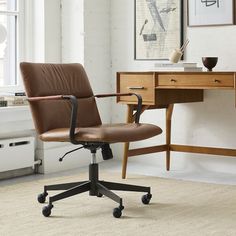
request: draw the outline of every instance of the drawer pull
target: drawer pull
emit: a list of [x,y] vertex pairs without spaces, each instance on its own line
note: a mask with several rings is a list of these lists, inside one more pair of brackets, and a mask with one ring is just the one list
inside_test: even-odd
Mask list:
[[213,81],[216,83],[220,83],[220,80],[216,79]]
[[141,86],[137,86],[135,87],[128,87],[128,89],[133,90],[142,90],[146,88]]
[[172,79],[169,81],[173,82],[177,82],[176,79]]

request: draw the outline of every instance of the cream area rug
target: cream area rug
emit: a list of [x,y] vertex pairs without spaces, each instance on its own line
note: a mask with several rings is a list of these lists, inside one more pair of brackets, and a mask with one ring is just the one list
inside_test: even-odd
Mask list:
[[41,210],[44,204],[39,204],[36,199],[38,193],[41,193],[45,184],[53,184],[57,183],[79,181],[87,179],[87,174],[81,173],[57,177],[47,176],[24,178],[20,180],[2,181],[0,184],[0,236],[48,236],[53,235],[62,236],[84,236],[95,235],[99,236],[114,235],[131,236],[129,235],[167,236],[171,235],[180,236],[236,236],[236,186],[231,186],[201,183],[142,176],[132,176],[125,180],[120,180],[120,173],[113,173],[107,172],[100,174],[100,178],[109,181],[113,181],[140,185],[151,186],[153,197],[149,205],[143,205],[141,202],[142,193],[128,192],[116,192],[123,198],[125,207],[122,217],[119,219],[112,217],[112,210],[119,205],[106,197],[99,198],[91,196],[86,193],[62,200],[54,203],[51,216],[46,218],[41,214]]

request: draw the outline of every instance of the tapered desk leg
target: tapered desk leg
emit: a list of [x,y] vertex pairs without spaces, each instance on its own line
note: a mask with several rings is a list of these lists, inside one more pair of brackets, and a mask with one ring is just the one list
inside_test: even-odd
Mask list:
[[169,104],[166,110],[166,143],[167,147],[166,156],[166,170],[169,171],[170,169],[170,152],[171,136],[171,121],[174,105],[175,104]]
[[[122,165],[122,178],[124,179],[126,178],[126,174],[128,158],[129,142],[128,142],[124,144],[124,149]],[[132,123],[133,121],[133,114],[134,106],[132,105],[127,105],[127,113],[126,122],[128,123]]]

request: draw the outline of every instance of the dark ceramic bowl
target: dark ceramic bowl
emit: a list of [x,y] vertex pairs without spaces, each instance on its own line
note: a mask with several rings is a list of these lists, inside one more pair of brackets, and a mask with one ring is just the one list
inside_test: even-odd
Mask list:
[[218,57],[202,57],[202,61],[204,66],[209,70],[207,71],[212,71],[212,67],[213,69],[216,65],[218,60]]

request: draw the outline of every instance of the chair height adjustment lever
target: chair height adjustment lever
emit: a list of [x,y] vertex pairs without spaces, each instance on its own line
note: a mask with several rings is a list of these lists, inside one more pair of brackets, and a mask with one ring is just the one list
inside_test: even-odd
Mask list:
[[77,148],[67,152],[60,158],[59,159],[60,162],[62,162],[65,157],[69,154],[73,152],[83,148],[83,146],[78,148]]
[[107,144],[109,143],[105,144],[101,147],[102,151],[102,154],[103,160],[108,160],[113,158],[112,150],[111,149],[109,144]]

